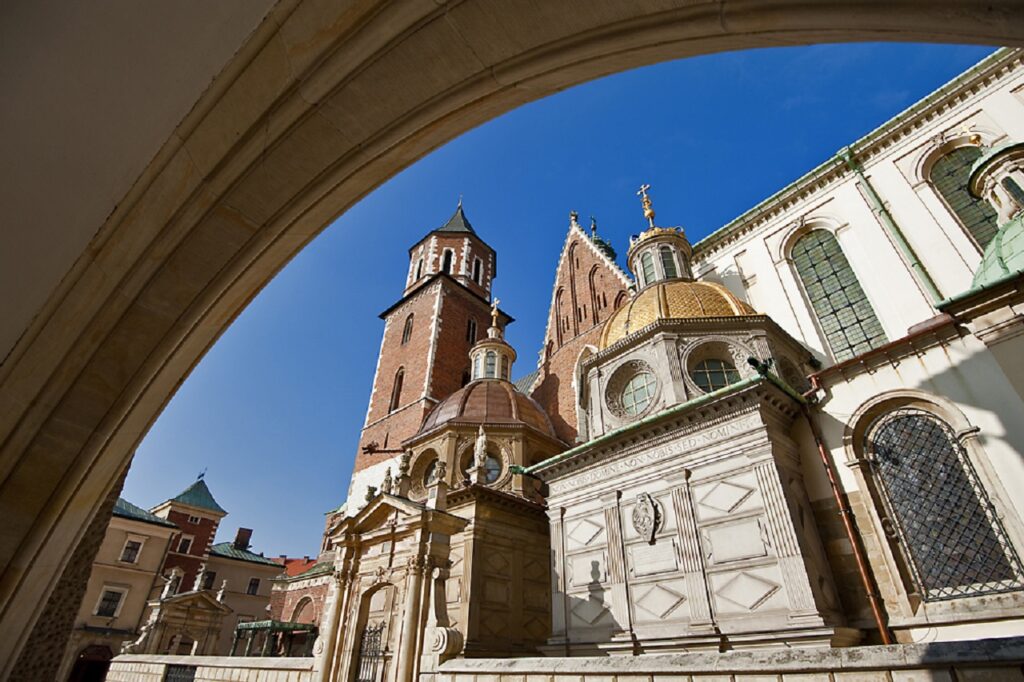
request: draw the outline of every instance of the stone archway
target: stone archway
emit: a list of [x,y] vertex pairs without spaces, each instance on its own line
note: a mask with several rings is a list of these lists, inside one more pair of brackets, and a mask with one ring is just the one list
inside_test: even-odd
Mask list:
[[74,264],[59,282],[27,282],[54,292],[26,328],[15,330],[17,341],[0,370],[0,508],[6,522],[0,548],[0,676],[7,677],[72,554],[129,461],[135,446],[189,370],[260,288],[324,226],[384,180],[451,138],[516,106],[600,76],[664,60],[733,49],[839,41],[886,40],[1024,45],[1024,7],[1015,1],[821,0],[689,0],[676,2],[596,0],[582,13],[567,3],[523,4],[499,0],[321,3],[310,0],[282,0],[196,104]]

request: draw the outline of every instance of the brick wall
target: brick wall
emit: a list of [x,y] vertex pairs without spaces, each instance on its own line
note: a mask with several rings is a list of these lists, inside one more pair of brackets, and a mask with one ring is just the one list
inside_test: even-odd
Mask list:
[[[220,521],[201,516],[199,523],[189,523],[189,517],[194,515],[186,510],[172,509],[168,510],[167,519],[182,530],[172,538],[170,548],[160,574],[165,575],[171,568],[179,567],[185,572],[179,587],[179,592],[191,590],[198,572],[208,556]],[[182,554],[177,552],[183,534],[192,536],[193,540],[187,554]]]
[[271,596],[271,618],[275,620],[291,621],[297,607],[302,600],[308,597],[312,600],[312,617],[307,610],[303,612],[303,622],[311,622],[317,624],[321,622],[322,613],[328,592],[330,575],[291,583],[276,584]]
[[626,295],[626,282],[622,273],[602,255],[578,226],[572,226],[569,232],[557,267],[539,382],[533,395],[550,415],[558,437],[569,443],[574,443],[578,432],[573,377],[579,355],[588,344],[596,346],[604,322]]

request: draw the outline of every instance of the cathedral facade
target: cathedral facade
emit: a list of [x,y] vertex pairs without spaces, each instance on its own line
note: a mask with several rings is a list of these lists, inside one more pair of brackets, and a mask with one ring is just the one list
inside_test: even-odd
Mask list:
[[328,679],[406,681],[456,657],[635,655],[674,651],[850,646],[1024,635],[1024,473],[1024,73],[1021,50],[1001,50],[697,244],[657,219],[650,186],[639,189],[638,233],[626,244],[611,244],[571,214],[550,300],[547,329],[536,368],[521,377],[503,329],[513,320],[492,296],[498,258],[459,207],[449,221],[412,246],[403,297],[385,312],[380,355],[347,503],[328,515],[319,566],[334,566],[333,580],[320,589],[320,633],[314,651]]

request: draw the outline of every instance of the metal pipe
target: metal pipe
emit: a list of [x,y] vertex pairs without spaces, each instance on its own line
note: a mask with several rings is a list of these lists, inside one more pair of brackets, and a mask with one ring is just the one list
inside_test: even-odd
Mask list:
[[844,147],[837,152],[837,158],[841,159],[845,164],[857,177],[867,195],[873,211],[878,217],[883,226],[894,240],[913,271],[932,299],[933,306],[939,304],[943,298],[934,282],[900,228],[858,163],[854,160],[852,150],[848,147]]
[[[823,441],[818,425],[808,404],[801,402],[801,408],[807,421],[830,486],[834,499],[837,504],[847,538],[853,550],[855,560],[865,593],[869,601],[874,620],[879,631],[883,644],[893,644],[893,639],[886,623],[878,595],[871,577],[860,538],[854,526],[851,508],[837,481],[832,463]],[[821,387],[818,379],[811,375],[812,390],[817,390]]]

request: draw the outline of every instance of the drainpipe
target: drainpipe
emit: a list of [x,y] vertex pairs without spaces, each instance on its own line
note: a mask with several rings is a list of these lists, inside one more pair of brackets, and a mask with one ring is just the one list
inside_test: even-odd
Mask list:
[[864,190],[871,206],[872,211],[895,242],[918,279],[932,299],[933,305],[941,302],[943,298],[934,282],[891,214],[858,163],[854,159],[851,147],[844,147],[837,152],[837,156],[857,177],[859,183]]
[[[883,644],[888,645],[893,643],[892,637],[885,620],[877,591],[870,575],[861,540],[854,527],[853,514],[846,497],[841,490],[835,475],[832,464],[821,435],[818,424],[808,402],[804,401],[800,405],[808,424],[829,483],[830,488],[839,511],[847,538],[852,548],[859,575]],[[816,393],[821,387],[819,378],[811,374],[810,379],[812,387],[808,394]]]

